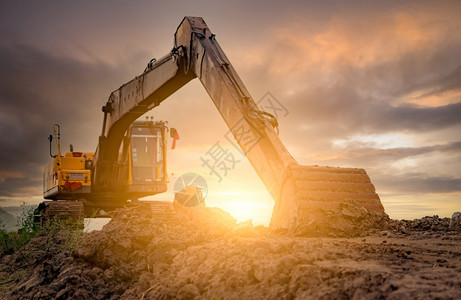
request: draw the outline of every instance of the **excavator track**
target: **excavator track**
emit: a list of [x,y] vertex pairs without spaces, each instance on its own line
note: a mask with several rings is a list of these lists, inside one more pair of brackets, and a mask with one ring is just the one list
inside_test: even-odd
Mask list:
[[82,201],[66,200],[59,200],[57,201],[45,201],[39,204],[34,219],[35,223],[41,226],[48,225],[52,222],[56,220],[62,221],[65,220],[71,220],[76,221],[84,219],[84,207]]

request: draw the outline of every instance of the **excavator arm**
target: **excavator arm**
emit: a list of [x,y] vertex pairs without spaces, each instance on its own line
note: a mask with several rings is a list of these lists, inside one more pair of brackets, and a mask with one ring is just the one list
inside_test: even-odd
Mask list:
[[135,78],[112,93],[103,109],[104,115],[104,122],[95,159],[93,190],[97,192],[111,191],[116,183],[118,166],[117,161],[118,153],[125,131],[132,122],[145,113],[156,106],[188,82],[197,77],[203,85],[229,128],[235,139],[275,201],[271,224],[272,228],[283,228],[294,229],[302,223],[320,221],[335,208],[341,206],[345,203],[384,215],[384,209],[366,172],[362,169],[321,167],[315,166],[300,166],[285,148],[278,135],[277,120],[271,115],[258,109],[258,107],[203,19],[198,17],[185,17],[177,29],[175,36],[174,47],[170,53],[157,61],[151,61],[143,74]]

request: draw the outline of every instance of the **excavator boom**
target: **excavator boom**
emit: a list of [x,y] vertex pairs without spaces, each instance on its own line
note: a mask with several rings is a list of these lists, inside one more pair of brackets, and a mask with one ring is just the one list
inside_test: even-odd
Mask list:
[[191,80],[197,77],[203,85],[232,133],[235,139],[275,201],[271,225],[274,228],[296,229],[302,224],[320,222],[335,209],[347,206],[351,209],[357,208],[385,216],[383,207],[371,181],[363,169],[321,167],[315,166],[300,166],[285,148],[278,135],[276,119],[270,114],[260,111],[250,94],[203,19],[199,17],[185,17],[177,29],[173,48],[169,54],[157,61],[151,61],[144,73],[124,85],[112,93],[103,109],[104,115],[103,129],[95,156],[95,165],[93,179],[93,192],[110,192],[117,183],[115,177],[118,169],[117,160],[118,153],[125,131],[132,122],[151,109],[157,106],[169,96]]

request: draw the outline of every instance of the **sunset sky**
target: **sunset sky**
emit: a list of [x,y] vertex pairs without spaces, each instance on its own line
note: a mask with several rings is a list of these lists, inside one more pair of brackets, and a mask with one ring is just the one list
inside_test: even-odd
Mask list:
[[[171,50],[175,30],[185,15],[203,17],[256,102],[269,92],[284,106],[285,113],[278,115],[281,139],[300,164],[366,168],[390,218],[411,219],[428,215],[450,216],[461,208],[461,1],[188,1],[10,1],[0,0],[0,207],[40,202],[42,198],[42,168],[49,159],[48,136],[54,123],[60,123],[64,150],[72,142],[76,151],[94,151],[101,131],[103,114],[100,109],[112,91],[141,73],[151,58],[160,58]],[[169,156],[169,172],[172,185],[181,174],[194,171],[206,179],[209,189],[206,201],[209,206],[218,206],[228,210],[240,219],[253,218],[255,223],[269,224],[273,202],[249,163],[226,138],[228,129],[199,81],[195,79],[148,114],[157,119],[168,120],[171,127],[177,128],[181,138]],[[220,182],[200,160],[216,142],[233,153],[238,162]],[[169,193],[157,196],[158,199],[172,200],[172,188]]]

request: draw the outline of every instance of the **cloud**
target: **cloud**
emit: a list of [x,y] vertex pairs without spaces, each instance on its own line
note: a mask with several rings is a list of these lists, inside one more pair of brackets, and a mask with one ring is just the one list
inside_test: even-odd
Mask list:
[[[454,5],[441,5],[436,9],[427,3],[419,5],[394,5],[389,9],[380,9],[376,7],[368,7],[357,1],[350,6],[324,9],[318,13],[331,12],[320,22],[311,20],[316,17],[312,12],[302,16],[300,8],[299,14],[292,14],[292,18],[273,24],[271,32],[263,39],[257,37],[258,47],[239,47],[240,55],[250,69],[256,66],[265,66],[268,72],[274,76],[282,76],[291,80],[311,72],[318,74],[334,72],[338,67],[345,66],[356,69],[382,65],[397,61],[401,58],[418,54],[423,55],[418,58],[424,60],[431,58],[424,55],[446,49],[451,52],[456,51],[457,46],[461,41],[461,37],[458,32],[461,21],[454,12]],[[445,60],[458,61],[456,57],[450,56]],[[426,74],[426,78],[431,78],[430,74]]]
[[368,95],[356,87],[346,83],[337,83],[330,87],[322,87],[307,91],[285,102],[287,108],[290,112],[290,117],[283,120],[282,126],[289,127],[291,132],[295,131],[298,137],[314,136],[315,140],[308,141],[309,144],[320,142],[325,140],[344,139],[358,135],[372,135],[396,133],[404,133],[418,135],[422,133],[435,132],[448,128],[457,127],[461,129],[461,102],[457,103],[434,107],[426,107],[408,104],[400,105],[394,105],[386,100],[389,95],[383,95],[384,100]]
[[461,141],[451,143],[442,145],[437,145],[418,147],[411,147],[389,148],[384,149],[371,147],[374,143],[366,143],[354,141],[349,141],[340,149],[341,153],[336,155],[335,159],[339,159],[346,160],[370,158],[372,159],[383,158],[390,158],[394,160],[406,158],[415,156],[426,155],[434,152],[438,152],[443,155],[448,153],[457,154],[461,152]]
[[[458,102],[461,97],[460,93],[461,89],[460,85],[461,79],[461,63],[454,70],[450,70],[446,75],[443,75],[433,79],[433,80],[429,86],[429,90],[427,87],[421,87],[420,94],[414,95],[412,100],[417,103],[419,101],[426,98],[435,98],[432,96],[438,96],[445,95],[449,92],[456,92],[455,96],[456,96]],[[420,90],[416,89],[417,93]],[[433,102],[437,103],[436,101]]]
[[15,178],[13,179],[19,178],[23,178],[24,176],[24,174],[20,172],[16,171],[0,171],[0,183],[1,183],[6,181],[6,179]]
[[446,176],[432,176],[422,173],[407,173],[402,176],[397,176],[390,174],[386,174],[385,176],[375,175],[373,179],[376,181],[375,185],[381,190],[386,191],[386,193],[398,193],[402,194],[409,193],[414,194],[437,193],[456,193],[461,191],[461,178],[458,178]]
[[49,160],[49,149],[47,137],[51,132],[51,126],[55,123],[60,123],[62,131],[63,149],[67,148],[66,143],[74,143],[76,150],[82,149],[88,151],[94,150],[102,123],[102,113],[100,109],[110,92],[126,79],[127,70],[132,71],[128,64],[120,63],[117,67],[101,62],[82,62],[70,57],[56,56],[39,50],[32,45],[2,42],[0,46],[0,135],[2,139],[0,146],[0,196],[24,195],[30,192],[30,187],[35,187],[34,192],[41,186],[41,167]]

